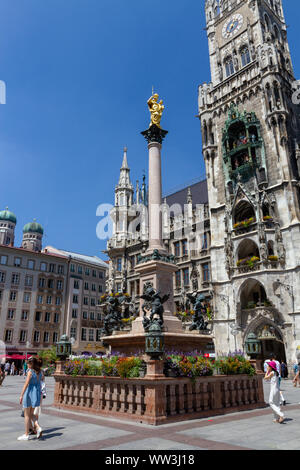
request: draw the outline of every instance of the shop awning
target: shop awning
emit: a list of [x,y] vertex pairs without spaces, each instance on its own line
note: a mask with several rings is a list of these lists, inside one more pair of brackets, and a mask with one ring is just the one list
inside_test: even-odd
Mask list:
[[[17,354],[13,354],[11,355],[0,355],[0,359],[3,358],[17,360],[22,360],[26,359],[26,355]],[[27,359],[28,359],[33,355],[27,355]]]

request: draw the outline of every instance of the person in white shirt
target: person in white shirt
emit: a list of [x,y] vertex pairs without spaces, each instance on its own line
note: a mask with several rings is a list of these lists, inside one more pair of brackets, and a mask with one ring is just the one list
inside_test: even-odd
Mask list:
[[[277,359],[275,355],[273,353],[271,360],[276,363],[276,368],[279,375],[279,388],[280,388],[282,376],[281,378],[281,368],[280,363]],[[280,391],[280,400],[281,404],[286,405],[286,401],[281,390]]]

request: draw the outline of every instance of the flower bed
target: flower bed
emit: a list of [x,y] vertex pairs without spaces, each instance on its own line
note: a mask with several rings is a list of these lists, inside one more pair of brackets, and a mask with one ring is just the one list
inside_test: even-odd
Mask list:
[[[166,354],[164,368],[164,372],[166,376],[177,377],[183,377],[193,379],[197,377],[206,377],[211,376],[217,372],[224,375],[246,374],[251,376],[255,374],[255,370],[247,360],[240,354],[234,354],[213,360],[208,359],[197,353],[185,354],[176,353],[172,354]],[[80,376],[97,376],[106,377],[137,378],[145,375],[146,365],[142,358],[135,356],[129,357],[111,356],[99,359],[71,359],[66,362],[64,368],[64,373],[73,377]]]
[[141,370],[146,369],[142,359],[138,357],[127,357],[111,356],[106,358],[94,359],[71,359],[67,361],[64,367],[64,371],[66,375],[77,376],[93,376],[131,378],[136,378],[140,376]]
[[245,358],[242,353],[231,353],[227,356],[220,357],[215,361],[214,366],[220,374],[225,375],[231,375],[246,374],[250,376],[255,376],[256,372],[255,368],[251,365],[250,361]]
[[237,267],[247,266],[251,268],[253,268],[260,260],[260,258],[255,256],[251,257],[248,257],[244,259],[241,259],[237,261]]
[[213,366],[211,362],[201,356],[193,355],[194,356],[186,355],[168,355],[166,358],[165,367],[165,371],[166,375],[171,375],[177,377],[185,377],[192,378],[204,376],[209,376],[213,375]]
[[233,227],[236,230],[247,228],[252,224],[256,223],[256,218],[254,217],[252,217],[250,218],[240,222],[235,223]]

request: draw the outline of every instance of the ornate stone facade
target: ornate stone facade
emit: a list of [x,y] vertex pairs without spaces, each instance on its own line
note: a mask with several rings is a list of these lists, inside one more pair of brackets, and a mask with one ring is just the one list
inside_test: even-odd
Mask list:
[[[248,333],[253,332],[259,335],[262,328],[271,328],[274,336],[261,337],[265,347],[264,352],[265,356],[281,343],[279,350],[281,358],[293,363],[296,359],[296,350],[300,343],[300,294],[298,289],[300,256],[300,221],[298,156],[299,140],[299,108],[292,102],[294,76],[281,0],[255,0],[225,1],[207,0],[205,5],[211,72],[211,83],[199,86],[199,117],[201,122],[204,160],[206,165],[211,227],[211,259],[215,317],[214,328],[216,352],[225,352],[236,348],[243,349]],[[229,328],[233,322],[238,326],[237,334],[232,335]]]

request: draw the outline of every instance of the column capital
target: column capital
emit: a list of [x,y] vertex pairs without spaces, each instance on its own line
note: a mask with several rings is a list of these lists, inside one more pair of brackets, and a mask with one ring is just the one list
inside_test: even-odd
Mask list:
[[168,133],[168,131],[164,130],[153,124],[146,130],[140,133],[145,137],[145,138],[149,144],[153,143],[157,143],[161,144]]

